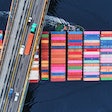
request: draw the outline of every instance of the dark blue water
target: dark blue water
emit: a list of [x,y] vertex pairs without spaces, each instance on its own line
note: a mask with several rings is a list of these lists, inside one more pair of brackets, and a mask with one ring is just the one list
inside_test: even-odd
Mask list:
[[5,30],[8,17],[7,11],[8,12],[9,12],[11,1],[12,0],[0,0],[0,28],[1,30]]
[[[25,104],[24,112],[112,112],[112,81],[108,82],[71,82],[57,83],[45,82],[41,82],[38,84],[31,84],[28,91],[27,100]],[[112,30],[112,16],[111,12],[112,8],[112,0],[92,0],[94,1],[88,0],[57,0],[59,1],[51,6],[48,14],[63,18],[68,21],[82,26],[87,30]]]
[[111,3],[112,5],[112,0],[58,0],[57,6],[55,6],[55,10],[49,12],[52,12],[49,14],[52,14],[56,16],[61,17],[68,21],[78,24],[82,26],[87,30],[111,30],[112,28],[112,16],[111,12],[112,8]]
[[[42,82],[42,81],[38,84],[30,84],[27,96],[27,100],[26,100],[24,108],[24,112],[112,112],[112,81],[102,82],[68,82],[60,83]],[[82,26],[87,30],[112,30],[112,12],[111,14],[112,6],[112,1],[110,0],[92,0],[94,1],[88,0],[58,0],[59,2],[55,4],[52,4],[50,11],[49,9],[49,14],[57,16],[63,18],[68,21]],[[0,10],[6,11],[10,10],[9,9],[10,0],[0,0]],[[0,18],[0,28],[5,29],[6,22],[7,18],[5,17]]]

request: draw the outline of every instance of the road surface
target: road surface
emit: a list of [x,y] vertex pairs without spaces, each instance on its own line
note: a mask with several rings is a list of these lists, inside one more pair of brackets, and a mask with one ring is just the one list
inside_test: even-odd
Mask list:
[[[6,72],[6,71],[10,72],[8,74],[12,74],[11,75],[8,81],[9,81],[7,85],[7,82],[5,85],[7,89],[7,91],[11,88],[15,89],[14,90],[14,93],[17,92],[19,92],[20,95],[18,101],[16,102],[14,102],[14,95],[13,96],[11,100],[8,99],[8,93],[5,97],[7,98],[5,99],[4,100],[4,111],[7,112],[17,112],[18,106],[19,106],[19,102],[21,97],[20,97],[22,93],[25,80],[27,71],[28,69],[29,63],[31,56],[31,50],[30,55],[26,56],[24,55],[22,56],[18,54],[20,47],[21,44],[24,44],[25,46],[27,39],[27,37],[30,31],[31,25],[33,22],[39,24],[40,24],[40,20],[42,15],[42,7],[44,6],[45,2],[45,0],[20,0],[19,2],[18,9],[14,23],[13,29],[11,35],[10,44],[9,42],[7,52],[6,54],[5,61],[2,71],[3,69],[2,73],[7,74],[7,73]],[[33,20],[34,21],[30,24],[27,24],[28,18],[30,16],[32,16]],[[32,49],[35,41],[36,36],[36,34],[33,42]],[[7,69],[4,71],[4,70],[6,66],[7,66]],[[7,62],[11,63],[8,65]],[[13,65],[12,68],[10,65]],[[38,30],[38,27],[37,28]]]

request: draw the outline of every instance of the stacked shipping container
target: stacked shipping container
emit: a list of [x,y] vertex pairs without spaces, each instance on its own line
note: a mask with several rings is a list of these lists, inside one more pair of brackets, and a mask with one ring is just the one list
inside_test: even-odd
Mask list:
[[65,81],[66,69],[66,32],[58,32],[54,31],[56,32],[51,32],[51,81]]
[[100,71],[101,73],[100,74],[101,80],[112,80],[112,31],[102,31],[101,34],[101,39],[100,37],[101,41],[101,49],[100,50],[101,54],[100,58],[101,56],[100,64],[101,62],[101,67]]
[[32,83],[37,83],[39,80],[39,47],[37,46],[36,52],[34,56],[34,59],[32,64],[29,78],[29,82]]
[[[101,31],[101,39],[100,36],[100,31],[84,31],[84,46],[83,45],[83,35],[81,31],[69,31],[67,36],[65,32],[61,32],[53,31],[55,32],[51,32],[51,39],[48,37],[50,37],[48,32],[44,32],[42,33],[41,46],[40,64],[41,69],[40,73],[41,77],[41,80],[49,80],[49,76],[51,81],[57,81],[55,82],[61,81],[65,81],[66,79],[66,71],[67,73],[67,79],[68,81],[73,80],[81,80],[82,78],[82,67],[83,69],[83,80],[86,81],[99,81],[101,77],[101,80],[112,80],[112,31]],[[34,60],[31,69],[30,73],[29,82],[30,82],[34,83],[39,81],[39,59],[38,48],[37,46],[37,51],[34,57]],[[2,39],[1,34],[0,32],[0,39]],[[84,53],[83,58],[82,56],[82,52]],[[83,59],[83,66],[82,63],[82,57]],[[85,47],[84,48],[82,51],[82,47]],[[67,42],[66,39],[66,35],[67,37]],[[100,73],[100,78],[99,76]]]
[[0,51],[2,49],[3,39],[3,32],[4,31],[0,30]]
[[84,34],[84,57],[83,59],[84,61],[83,76],[83,80],[86,81],[98,81],[99,79],[99,68],[100,54],[99,49],[100,51],[99,47],[100,49],[100,32],[98,31],[85,31]]
[[1,59],[1,51],[3,47],[3,32],[4,31],[0,30],[0,61]]
[[69,31],[68,34],[68,67],[67,80],[81,80],[82,76],[82,32],[80,31]]
[[41,44],[41,80],[49,80],[49,32],[44,32],[42,33]]

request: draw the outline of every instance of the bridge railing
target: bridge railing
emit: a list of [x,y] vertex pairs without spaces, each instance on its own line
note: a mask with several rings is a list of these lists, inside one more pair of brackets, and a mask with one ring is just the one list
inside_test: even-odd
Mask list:
[[0,56],[1,54],[0,61],[0,75],[1,73],[2,67],[5,57],[8,45],[8,44],[12,30],[13,25],[16,13],[19,1],[20,0],[12,0],[10,8],[10,12],[8,18],[6,29],[3,43],[3,47],[1,51],[1,52]]

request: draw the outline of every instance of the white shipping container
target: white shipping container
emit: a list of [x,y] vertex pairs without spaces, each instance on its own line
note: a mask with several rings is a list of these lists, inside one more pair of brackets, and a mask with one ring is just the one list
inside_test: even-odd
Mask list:
[[89,64],[94,63],[95,64],[100,62],[100,60],[85,60],[82,62]]
[[39,58],[39,55],[34,55],[34,58]]
[[29,80],[34,80],[39,79],[39,71],[37,71],[31,70],[30,73]]
[[87,70],[88,69],[84,70],[86,69],[82,70],[85,72],[99,72],[99,69],[95,69],[97,70],[93,69]]
[[32,68],[39,68],[39,64],[34,65],[36,64],[32,64]]
[[95,67],[90,66],[92,67],[86,67],[88,66],[84,67],[84,69],[99,69],[100,67],[99,66]]
[[93,55],[91,54],[95,55],[93,54],[98,54],[99,56],[100,52],[84,52],[84,55]]
[[100,40],[112,40],[112,37],[102,37],[104,38],[100,38]]
[[32,65],[39,65],[39,61],[33,61]]
[[112,54],[106,54],[104,55],[100,55],[101,58],[105,57],[104,58],[108,57],[112,58]]
[[101,79],[99,78],[83,78],[84,81],[99,81]]
[[100,40],[84,40],[84,43],[100,43]]

